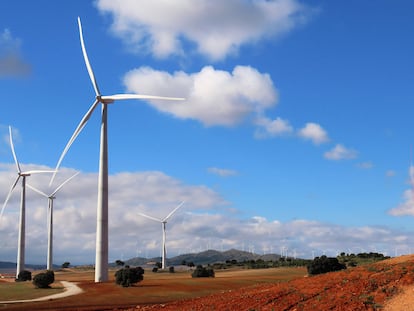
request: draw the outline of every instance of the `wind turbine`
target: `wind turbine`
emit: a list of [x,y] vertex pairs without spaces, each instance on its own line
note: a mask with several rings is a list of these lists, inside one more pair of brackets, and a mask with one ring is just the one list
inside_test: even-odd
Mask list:
[[162,225],[163,238],[162,243],[162,269],[166,269],[166,224],[169,218],[186,202],[183,201],[171,212],[164,218],[162,219],[154,217],[141,213],[138,214],[140,215],[147,218],[161,223]]
[[25,235],[26,213],[26,178],[32,174],[43,173],[54,173],[54,171],[44,170],[36,170],[22,171],[16,155],[14,147],[12,133],[12,129],[9,125],[9,136],[11,149],[16,166],[17,172],[17,177],[14,182],[7,196],[0,212],[0,219],[1,219],[5,208],[11,196],[13,191],[20,179],[22,187],[21,190],[21,195],[20,216],[19,223],[18,242],[17,261],[16,278],[18,277],[19,273],[25,269]]
[[52,270],[53,268],[53,205],[56,193],[68,182],[80,173],[78,172],[77,172],[58,186],[52,193],[48,195],[40,190],[34,187],[29,184],[27,184],[28,187],[34,191],[47,198],[48,200],[48,217],[47,215],[48,223],[48,241],[47,264],[47,270]]
[[[117,94],[106,96],[102,95],[100,91],[93,71],[89,61],[84,42],[80,18],[78,16],[78,23],[81,46],[86,67],[95,92],[95,100],[81,120],[64,149],[60,157],[56,166],[56,172],[70,147],[84,127],[98,104],[102,103],[102,110],[100,140],[100,149],[99,172],[97,208],[97,222],[96,245],[95,272],[95,282],[103,282],[108,280],[108,157],[107,134],[107,105],[113,103],[117,100],[138,99],[152,99],[175,100],[183,100],[183,98],[179,98],[134,94]],[[52,184],[55,174],[51,178],[50,184]]]

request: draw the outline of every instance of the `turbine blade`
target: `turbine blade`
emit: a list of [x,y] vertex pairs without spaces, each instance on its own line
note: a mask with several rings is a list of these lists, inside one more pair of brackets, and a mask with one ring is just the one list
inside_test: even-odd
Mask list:
[[54,196],[63,186],[76,176],[81,172],[77,172],[69,178],[64,181],[61,185],[56,188],[54,192],[51,192],[53,193],[49,196]]
[[26,186],[39,194],[47,198],[49,198],[49,196],[47,194],[36,188],[27,183]]
[[97,97],[98,96],[100,95],[100,92],[91,66],[89,60],[86,50],[83,37],[82,27],[80,17],[78,17],[78,23],[80,38],[83,55],[86,66],[92,83]]
[[119,100],[138,99],[152,99],[171,100],[185,100],[185,98],[168,97],[158,96],[149,95],[133,94],[113,94],[115,95],[104,96],[100,97],[105,101],[106,100]]
[[171,212],[170,211],[170,215],[169,213],[168,216],[163,219],[163,222],[166,222],[179,208],[186,202],[184,201],[182,202]]
[[18,176],[10,189],[10,190],[7,196],[0,212],[0,219],[1,219],[5,208],[11,196],[13,191],[16,186],[18,181],[19,181],[20,177],[20,175],[18,175]]
[[158,222],[162,222],[162,220],[148,215],[141,213],[137,213],[140,215],[147,218]]
[[12,129],[10,125],[9,128],[9,133],[10,143],[11,149],[16,166],[18,172],[20,173],[21,171],[19,163],[17,159],[17,158],[14,147],[12,133]]
[[51,185],[57,173],[61,163],[62,162],[64,157],[72,144],[84,127],[95,109],[99,102],[100,101],[96,100],[95,101],[91,106],[78,125],[67,144],[64,149],[61,155],[55,168],[55,171],[49,183],[49,185]]

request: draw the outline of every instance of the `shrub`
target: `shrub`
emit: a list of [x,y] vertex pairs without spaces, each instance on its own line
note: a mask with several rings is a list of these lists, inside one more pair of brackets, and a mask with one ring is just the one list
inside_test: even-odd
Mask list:
[[171,273],[175,273],[175,271],[174,266],[170,266],[169,268],[169,272]]
[[214,271],[211,267],[207,267],[207,268],[200,265],[199,264],[193,272],[192,275],[193,278],[200,277],[215,277],[215,275]]
[[143,280],[143,278],[144,270],[140,267],[131,268],[127,267],[129,268],[125,268],[118,270],[115,274],[115,278],[116,284],[121,285],[124,287],[128,287]]
[[157,267],[153,267],[152,272],[157,273],[158,272],[158,268]]
[[54,282],[54,272],[50,270],[48,270],[44,273],[40,273],[36,275],[33,279],[33,284],[38,288],[48,288],[51,286],[48,286]]
[[64,269],[67,268],[69,268],[70,264],[70,262],[65,262],[60,266]]
[[14,281],[18,282],[27,281],[31,281],[32,279],[32,274],[31,272],[27,270],[22,270],[24,271],[21,271],[18,275],[17,279]]
[[320,257],[316,257],[307,267],[308,272],[310,275],[314,275],[319,274],[346,269],[346,265],[339,262],[337,258],[322,256]]

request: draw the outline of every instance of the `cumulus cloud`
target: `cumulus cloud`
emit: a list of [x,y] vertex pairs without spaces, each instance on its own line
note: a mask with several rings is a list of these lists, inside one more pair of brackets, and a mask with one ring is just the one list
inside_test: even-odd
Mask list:
[[210,167],[209,169],[208,167],[208,172],[219,176],[224,177],[234,176],[238,174],[238,172],[234,170],[220,168],[214,167]]
[[255,133],[255,138],[266,138],[270,137],[281,136],[289,134],[293,132],[293,128],[290,124],[288,120],[284,120],[279,117],[273,120],[267,117],[261,116],[263,117],[258,117],[255,121],[256,126],[257,124],[257,129]]
[[168,113],[178,118],[198,120],[207,126],[219,125],[226,126],[233,126],[240,123],[253,115],[260,113],[274,106],[277,101],[277,92],[269,75],[261,73],[254,68],[247,66],[236,66],[232,72],[218,70],[210,66],[206,66],[200,72],[189,74],[180,71],[173,74],[144,67],[133,70],[127,73],[124,78],[124,82],[128,91],[144,94],[152,94],[185,97],[185,101],[174,102],[166,101],[150,101],[151,105],[160,111]]
[[[187,185],[176,179],[161,172],[155,171],[139,172],[121,173],[109,176],[110,189],[109,200],[109,213],[110,241],[112,251],[116,252],[117,247],[124,247],[123,251],[127,251],[131,243],[135,244],[132,249],[136,249],[137,241],[155,241],[159,246],[160,236],[152,231],[153,224],[140,217],[138,213],[143,212],[161,218],[167,216],[176,205],[183,201],[187,203],[173,216],[180,224],[180,219],[186,212],[213,213],[217,208],[229,205],[218,193],[203,185]],[[55,236],[55,260],[76,262],[93,262],[95,246],[96,213],[97,191],[97,173],[80,173],[57,193],[54,204],[55,210],[54,216]],[[46,224],[47,199],[28,188],[26,193],[27,231],[27,244],[28,254],[32,254],[31,261],[41,261],[42,256],[38,257],[34,255],[37,248],[45,250],[40,255],[46,256],[47,239]],[[20,197],[20,187],[16,187],[0,221],[0,233],[3,237],[9,236],[7,241],[2,239],[0,246],[2,250],[2,260],[14,260],[17,242],[17,227],[19,215]],[[46,193],[50,193],[64,180],[76,172],[72,169],[63,168],[58,175],[55,185],[48,187],[50,176],[37,174],[29,177],[26,182]],[[0,174],[0,196],[5,197],[15,177],[15,168],[13,164],[2,164]],[[23,169],[45,169],[45,167],[36,165],[22,164]],[[147,228],[150,233],[146,233]]]
[[393,216],[397,216],[414,215],[414,166],[410,165],[408,173],[409,173],[410,179],[409,181],[411,188],[404,191],[403,196],[403,202],[396,207],[389,210],[389,214]]
[[389,214],[393,216],[403,216],[408,215],[413,216],[414,214],[414,193],[412,189],[406,189],[408,190],[404,191],[403,198],[403,203],[400,204],[396,207],[389,210]]
[[[311,220],[301,219],[285,222],[257,215],[250,218],[239,218],[237,212],[232,212],[225,208],[230,204],[218,193],[203,185],[188,185],[175,178],[158,171],[123,173],[110,175],[109,218],[109,257],[112,262],[118,259],[128,259],[136,256],[151,257],[159,256],[162,243],[162,233],[160,225],[139,215],[140,212],[159,218],[166,217],[183,199],[186,203],[170,218],[167,227],[167,256],[171,257],[182,253],[197,252],[209,249],[225,250],[233,248],[260,253],[278,253],[307,258],[317,255],[325,254],[335,256],[339,251],[352,252],[377,251],[390,254],[397,246],[400,253],[407,252],[414,241],[412,232],[404,232],[384,227],[373,226],[349,227]],[[97,173],[80,173],[57,193],[54,206],[54,263],[69,261],[74,264],[93,263],[95,255],[96,205]],[[26,262],[45,264],[47,249],[47,230],[46,225],[47,199],[28,189],[27,193]],[[0,260],[14,261],[16,257],[20,195],[17,187],[0,221],[0,247],[2,251]],[[47,193],[53,191],[55,187],[76,171],[68,168],[62,168],[53,187],[48,189],[49,176],[35,175],[29,177],[27,182]],[[4,197],[15,175],[15,168],[13,164],[1,164],[0,177],[0,196]],[[26,169],[44,169],[45,167],[36,165],[22,164]]]
[[146,0],[135,1],[115,0],[98,0],[95,5],[102,12],[113,15],[112,31],[126,42],[133,49],[137,51],[149,51],[157,57],[166,57],[173,54],[182,54],[191,47],[195,46],[196,51],[213,60],[219,60],[225,58],[228,54],[236,53],[242,45],[254,43],[266,38],[277,38],[288,33],[304,23],[314,14],[315,10],[310,8],[296,0],[281,0],[271,1],[259,0],[255,1],[233,0],[221,1],[199,0],[160,1]]
[[325,152],[324,156],[326,159],[333,160],[352,159],[356,158],[357,156],[357,151],[350,149],[347,148],[341,144],[337,144],[334,148],[329,151]]
[[5,29],[0,35],[0,77],[13,77],[24,76],[30,73],[31,69],[30,65],[24,61],[21,55],[20,48],[21,50],[21,40],[14,38],[9,30]]
[[303,138],[309,140],[311,140],[314,144],[318,145],[329,141],[329,138],[327,132],[318,124],[309,122],[303,128],[298,131],[298,135]]

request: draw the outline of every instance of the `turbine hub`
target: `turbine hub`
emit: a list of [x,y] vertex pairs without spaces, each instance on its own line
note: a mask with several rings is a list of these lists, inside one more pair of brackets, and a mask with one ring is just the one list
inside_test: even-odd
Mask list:
[[109,98],[106,98],[100,95],[97,95],[96,98],[97,101],[103,104],[110,104],[114,102],[114,100]]

